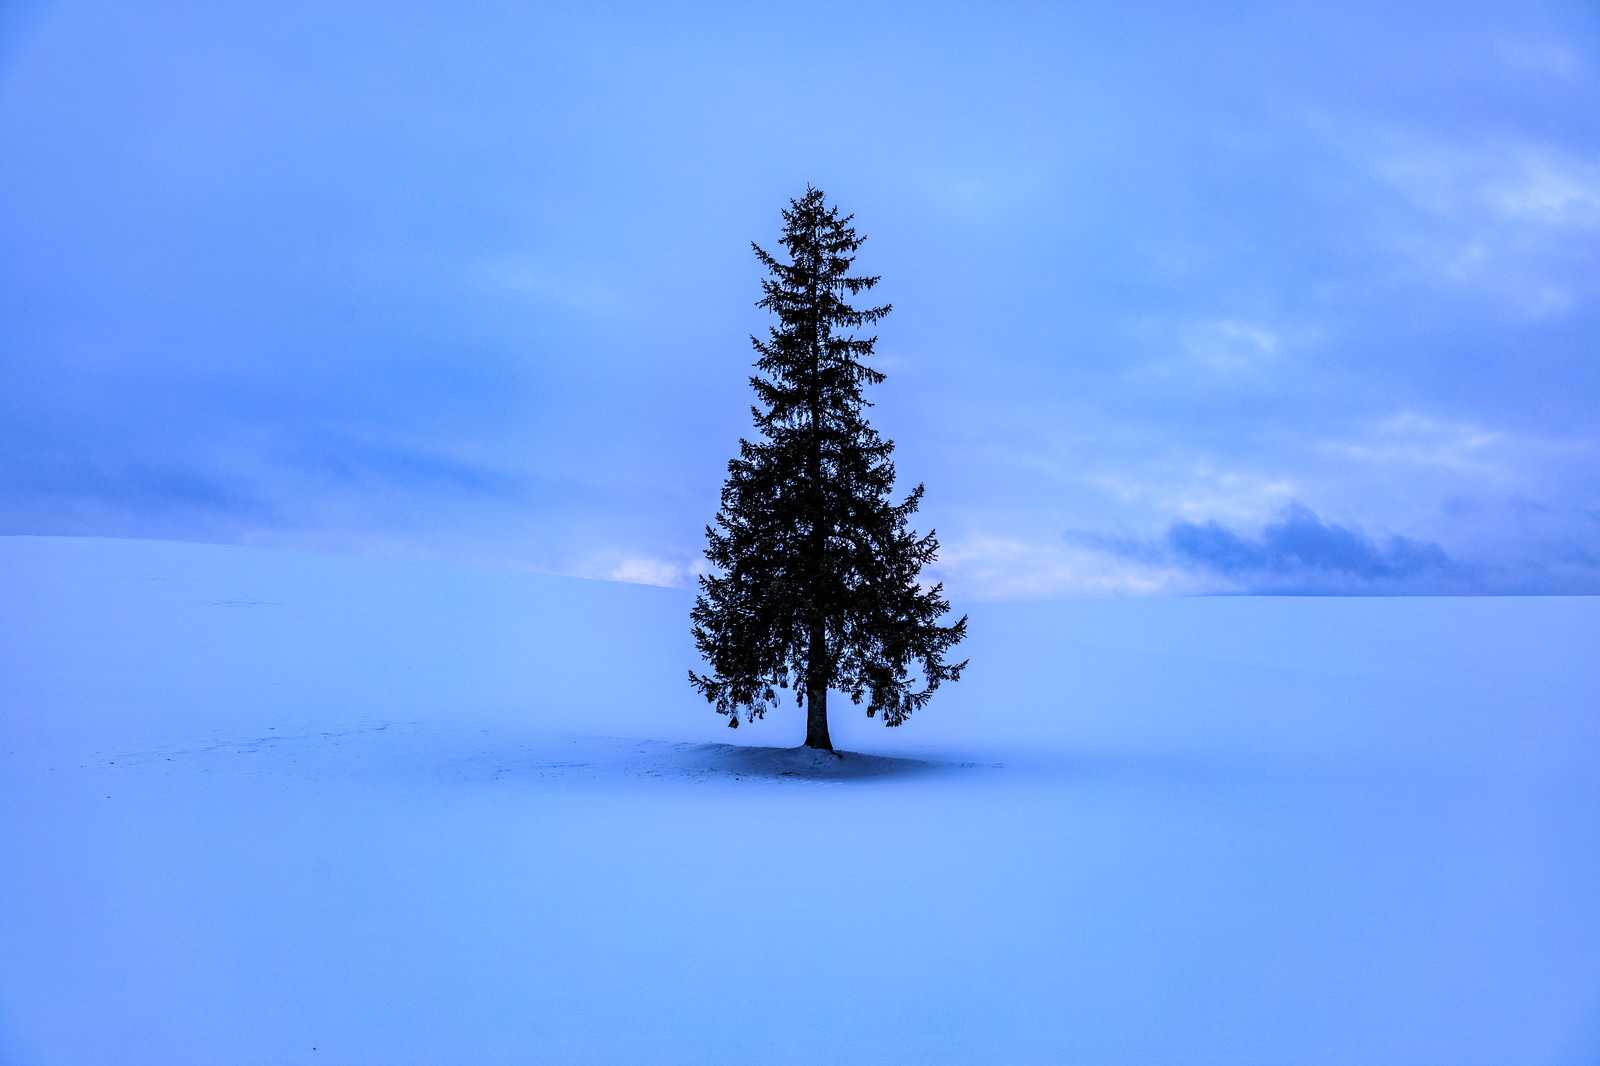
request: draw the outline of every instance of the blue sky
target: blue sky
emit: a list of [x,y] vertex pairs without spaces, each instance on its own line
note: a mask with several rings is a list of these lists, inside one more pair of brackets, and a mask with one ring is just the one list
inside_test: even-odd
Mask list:
[[673,584],[690,581],[729,455],[748,428],[749,333],[765,329],[750,239],[773,243],[785,200],[816,183],[870,235],[860,260],[897,310],[882,324],[875,424],[896,441],[902,481],[928,485],[924,514],[946,545],[938,572],[958,599],[1199,592],[1600,592],[1600,8],[1529,3],[963,5],[29,4],[7,8],[0,33],[0,532],[165,537],[461,560]]

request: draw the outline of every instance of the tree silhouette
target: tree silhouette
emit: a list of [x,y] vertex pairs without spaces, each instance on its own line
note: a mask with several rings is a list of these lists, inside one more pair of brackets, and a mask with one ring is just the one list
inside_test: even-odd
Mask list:
[[767,340],[750,338],[759,357],[750,382],[759,403],[751,408],[760,440],[740,440],[738,457],[730,461],[715,526],[707,526],[707,558],[717,571],[703,576],[692,615],[695,644],[712,671],[689,680],[736,728],[742,709],[752,722],[777,704],[776,689],[792,687],[807,709],[806,746],[832,750],[827,721],[827,690],[838,689],[894,727],[927,702],[941,682],[957,680],[966,663],[945,664],[945,653],[965,635],[966,617],[947,627],[937,623],[949,609],[940,585],[923,589],[917,578],[939,548],[933,532],[920,537],[907,526],[924,492],[920,483],[902,502],[893,503],[892,445],[865,421],[863,386],[882,382],[884,375],[865,364],[877,339],[848,332],[877,322],[892,309],[887,305],[857,310],[846,301],[874,287],[879,279],[848,274],[863,239],[816,188],[809,188],[783,212],[786,263],[751,244],[767,273],[759,306],[778,316]]

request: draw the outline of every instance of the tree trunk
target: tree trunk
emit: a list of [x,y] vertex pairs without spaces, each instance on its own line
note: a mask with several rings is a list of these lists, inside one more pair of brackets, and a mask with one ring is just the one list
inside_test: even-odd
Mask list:
[[826,700],[827,696],[826,664],[827,655],[825,630],[820,623],[814,623],[811,630],[808,654],[808,678],[806,698],[807,714],[807,730],[805,747],[833,751],[828,729]]
[[[814,318],[811,324],[810,348],[811,362],[808,386],[808,403],[810,418],[807,464],[807,484],[811,525],[810,566],[812,582],[811,594],[813,615],[810,625],[807,670],[807,731],[805,747],[833,751],[827,723],[828,654],[825,623],[815,605],[825,570],[826,532],[824,524],[822,492],[820,367],[821,361],[821,326]],[[818,306],[815,279],[818,263],[813,261],[807,292],[808,303],[814,315]],[[817,234],[813,224],[811,235],[814,248]]]

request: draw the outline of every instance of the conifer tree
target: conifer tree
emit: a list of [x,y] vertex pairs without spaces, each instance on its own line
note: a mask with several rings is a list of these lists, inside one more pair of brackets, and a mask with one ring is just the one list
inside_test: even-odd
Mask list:
[[863,386],[882,382],[885,375],[865,364],[877,339],[853,333],[889,314],[889,304],[857,310],[847,301],[874,287],[880,279],[848,273],[863,240],[818,189],[810,188],[783,213],[785,262],[751,243],[767,273],[759,306],[778,316],[766,341],[753,337],[758,374],[749,378],[759,403],[751,408],[759,440],[739,442],[704,554],[717,571],[703,576],[692,616],[696,646],[712,670],[703,676],[690,671],[689,680],[736,728],[742,711],[753,721],[777,705],[776,689],[791,687],[807,710],[806,746],[832,751],[827,722],[827,690],[834,687],[894,727],[924,705],[942,681],[956,681],[966,663],[946,664],[945,653],[965,636],[966,617],[949,626],[937,624],[949,609],[940,585],[922,589],[917,578],[939,547],[933,533],[920,537],[907,526],[925,491],[920,483],[901,503],[893,502],[892,442],[881,438],[865,421]]

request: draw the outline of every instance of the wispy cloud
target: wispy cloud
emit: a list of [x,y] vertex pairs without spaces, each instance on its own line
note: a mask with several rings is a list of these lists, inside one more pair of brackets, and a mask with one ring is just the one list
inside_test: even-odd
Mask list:
[[1290,362],[1288,339],[1281,328],[1250,318],[1224,315],[1163,321],[1158,317],[1139,324],[1134,330],[1139,342],[1148,349],[1148,357],[1130,364],[1125,374],[1133,385],[1171,383],[1241,384],[1263,380]]
[[1207,585],[1166,558],[1138,553],[1106,552],[1100,544],[1074,541],[1042,543],[1015,537],[979,534],[944,545],[931,575],[944,583],[950,596],[956,601],[1033,600],[1062,598],[1140,596],[1207,591]]
[[1495,453],[1496,446],[1511,443],[1508,433],[1467,423],[1445,421],[1412,411],[1404,411],[1376,421],[1357,439],[1324,441],[1320,447],[1330,455],[1386,467],[1435,468],[1473,475],[1480,479],[1504,480],[1508,472]]
[[644,555],[631,555],[604,561],[593,561],[577,570],[575,576],[579,576],[635,584],[682,589],[695,587],[700,574],[709,571],[703,558],[691,559],[673,559]]
[[1294,480],[1224,465],[1204,459],[1190,459],[1186,461],[1160,460],[1130,469],[1105,469],[1086,474],[1086,480],[1113,499],[1126,506],[1195,519],[1219,516],[1243,520],[1278,510],[1297,494]]
[[1373,174],[1401,196],[1414,212],[1409,222],[1391,222],[1392,241],[1397,249],[1436,281],[1480,291],[1534,318],[1565,311],[1600,294],[1592,279],[1596,233],[1600,233],[1600,160],[1528,139],[1459,145],[1391,131],[1364,148]]
[[1191,327],[1184,339],[1185,349],[1194,360],[1218,372],[1241,372],[1250,370],[1276,355],[1280,346],[1280,336],[1264,326],[1250,322],[1222,319]]
[[624,305],[614,285],[599,277],[572,271],[558,272],[531,261],[494,262],[482,268],[482,276],[488,285],[588,314],[609,315],[617,313]]

